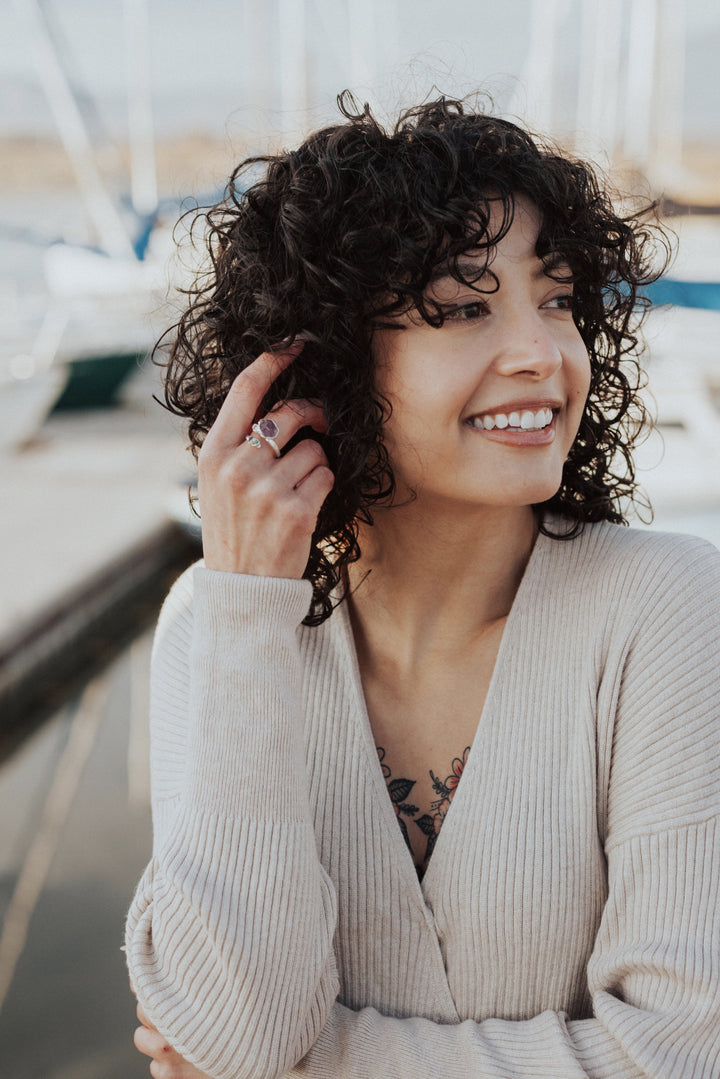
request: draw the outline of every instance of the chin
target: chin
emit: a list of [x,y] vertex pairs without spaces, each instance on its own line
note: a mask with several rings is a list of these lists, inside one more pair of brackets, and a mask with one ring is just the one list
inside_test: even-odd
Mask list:
[[561,481],[549,481],[532,484],[523,483],[522,488],[514,489],[509,483],[498,495],[497,499],[489,500],[498,506],[527,507],[533,507],[549,501],[556,495],[561,485]]
[[561,486],[561,482],[550,483],[543,486],[539,486],[533,491],[531,499],[528,504],[535,506],[547,502],[556,496]]

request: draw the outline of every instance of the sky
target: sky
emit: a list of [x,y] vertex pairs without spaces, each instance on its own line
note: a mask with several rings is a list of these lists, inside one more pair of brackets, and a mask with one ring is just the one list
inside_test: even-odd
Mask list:
[[[387,113],[423,97],[435,86],[450,95],[489,88],[500,108],[531,112],[533,92],[527,81],[532,31],[548,34],[544,47],[551,57],[554,74],[552,120],[559,128],[574,126],[575,102],[583,61],[582,20],[602,12],[602,26],[613,11],[626,29],[633,10],[645,10],[656,1],[660,11],[670,11],[681,3],[686,15],[686,62],[682,73],[683,125],[688,137],[720,141],[720,82],[716,63],[720,50],[720,4],[715,0],[466,0],[385,0],[305,0],[147,0],[148,33],[143,38],[149,47],[154,123],[159,136],[194,131],[229,133],[311,128],[333,112],[335,95],[346,86]],[[43,7],[65,44],[63,50],[77,86],[93,101],[98,126],[119,136],[126,126],[127,61],[124,6],[143,5],[140,0],[43,0]],[[21,15],[26,0],[6,0],[0,44],[0,134],[52,134],[54,122],[35,67],[35,45]],[[305,101],[298,89],[306,80]]]

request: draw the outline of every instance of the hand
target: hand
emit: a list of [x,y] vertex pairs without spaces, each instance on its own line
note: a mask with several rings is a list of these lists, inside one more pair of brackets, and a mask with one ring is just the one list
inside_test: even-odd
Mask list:
[[149,1069],[153,1079],[211,1079],[206,1073],[202,1073],[178,1054],[157,1030],[139,1005],[137,1006],[137,1017],[142,1025],[135,1030],[134,1041],[137,1050],[152,1058]]
[[[263,576],[301,578],[309,555],[311,539],[322,504],[335,480],[322,447],[313,439],[304,439],[278,459],[271,446],[260,437],[258,447],[245,441],[273,379],[301,352],[303,341],[297,341],[287,350],[264,353],[236,377],[199,454],[198,484],[205,563],[209,569]],[[306,400],[286,401],[270,413],[280,432],[274,440],[281,450],[303,425],[323,433],[328,428],[322,408]]]

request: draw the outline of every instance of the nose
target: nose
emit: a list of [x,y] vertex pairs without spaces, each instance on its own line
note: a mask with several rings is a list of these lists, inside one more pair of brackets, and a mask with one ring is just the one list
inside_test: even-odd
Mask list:
[[559,343],[545,320],[535,311],[510,320],[499,342],[495,367],[499,373],[508,376],[521,374],[538,381],[549,379],[563,364],[563,355]]

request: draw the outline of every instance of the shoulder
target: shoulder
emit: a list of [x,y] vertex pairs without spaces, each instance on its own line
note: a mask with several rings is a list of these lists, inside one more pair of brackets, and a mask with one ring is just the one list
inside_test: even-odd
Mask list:
[[[586,596],[595,596],[598,602],[611,600],[625,607],[642,605],[649,601],[656,603],[659,596],[675,597],[685,602],[696,599],[701,592],[720,601],[720,551],[707,541],[695,536],[632,528],[601,522],[585,525],[581,533],[571,539],[548,539],[548,559],[550,572],[562,577],[566,591],[576,590]],[[551,530],[561,535],[563,522],[556,520],[550,523]]]
[[720,551],[709,542],[699,537],[687,534],[659,531],[647,528],[636,528],[604,522],[586,524],[583,530],[573,541],[590,550],[602,552],[605,557],[629,559],[636,563],[653,564],[686,559],[695,552],[711,559],[720,559]]

